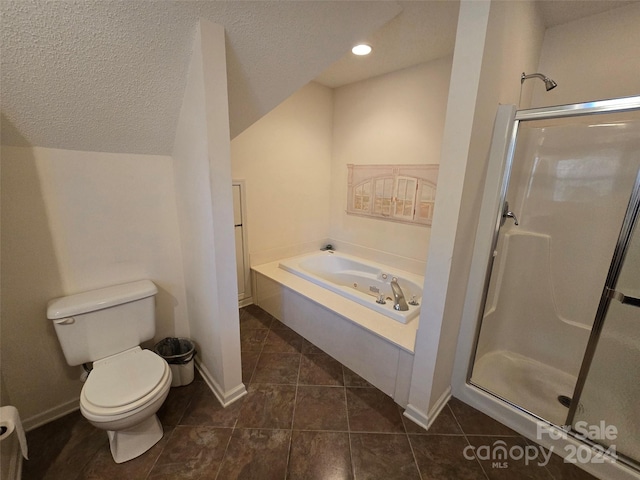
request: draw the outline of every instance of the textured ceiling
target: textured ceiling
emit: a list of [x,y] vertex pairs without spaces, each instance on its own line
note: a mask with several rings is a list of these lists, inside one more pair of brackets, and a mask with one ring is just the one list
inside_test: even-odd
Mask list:
[[[455,0],[374,1],[324,0],[297,1],[143,0],[0,0],[1,26],[0,102],[2,117],[2,144],[94,151],[157,154],[171,154],[196,24],[200,17],[222,25],[226,28],[228,81],[231,133],[233,138],[313,78],[329,86],[339,86],[451,54],[453,50],[459,2]],[[625,1],[546,0],[538,2],[546,26],[554,26],[633,2]],[[375,52],[368,58],[355,58],[348,51],[357,40],[372,43]]]
[[352,43],[376,30],[399,13],[402,8],[394,1],[258,1],[82,0],[1,0],[1,67],[2,144],[95,151],[158,154],[170,154],[186,80],[186,74],[197,21],[201,17],[225,26],[227,41],[227,61],[232,137],[238,134],[302,86],[314,78],[349,49]]

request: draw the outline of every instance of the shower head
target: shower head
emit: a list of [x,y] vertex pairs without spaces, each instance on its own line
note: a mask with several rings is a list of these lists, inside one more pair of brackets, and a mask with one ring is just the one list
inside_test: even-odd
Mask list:
[[539,78],[543,81],[545,85],[546,91],[548,91],[556,87],[557,83],[553,80],[546,76],[540,73],[535,73],[527,75],[523,72],[521,76],[521,85],[526,80],[530,78]]

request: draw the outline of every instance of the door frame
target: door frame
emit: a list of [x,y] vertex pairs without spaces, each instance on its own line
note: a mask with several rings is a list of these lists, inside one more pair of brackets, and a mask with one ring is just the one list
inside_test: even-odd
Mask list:
[[[640,110],[640,96],[629,97],[576,104],[546,107],[517,111],[515,105],[500,105],[496,115],[482,202],[467,287],[461,330],[456,355],[456,359],[452,381],[454,385],[469,384],[472,372],[494,259],[494,254],[503,218],[503,210],[509,183],[519,124],[523,121],[537,120]],[[472,324],[471,328],[465,327]]]
[[[548,436],[539,437],[540,425],[546,423],[520,407],[485,391],[468,382],[468,375],[472,368],[484,302],[484,291],[493,251],[492,246],[502,216],[504,177],[515,121],[541,119],[548,115],[557,117],[581,115],[585,113],[612,113],[616,111],[640,110],[640,96],[617,99],[519,111],[512,105],[502,105],[498,107],[493,133],[481,206],[474,244],[456,350],[454,368],[451,380],[452,394],[457,398],[499,421],[528,438],[548,448],[554,447],[561,456],[567,447],[580,448],[586,444],[561,429],[550,424],[544,426],[557,435],[553,440]],[[589,464],[584,466],[584,470],[617,479],[638,479],[638,472],[621,462],[615,463],[606,458],[604,464]]]
[[246,183],[244,179],[232,179],[232,186],[238,186],[240,190],[240,201],[242,224],[242,237],[244,270],[244,295],[239,292],[238,296],[239,308],[253,303],[252,294],[251,270],[250,269],[248,242],[247,212],[246,205]]

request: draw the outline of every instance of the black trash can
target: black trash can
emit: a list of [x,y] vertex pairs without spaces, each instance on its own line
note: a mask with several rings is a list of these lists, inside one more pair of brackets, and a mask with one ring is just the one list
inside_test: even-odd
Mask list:
[[185,338],[168,337],[158,342],[154,347],[154,352],[163,358],[169,364],[172,374],[172,380],[171,387],[176,387],[190,384],[194,378],[194,359],[196,352],[194,343],[190,340]]

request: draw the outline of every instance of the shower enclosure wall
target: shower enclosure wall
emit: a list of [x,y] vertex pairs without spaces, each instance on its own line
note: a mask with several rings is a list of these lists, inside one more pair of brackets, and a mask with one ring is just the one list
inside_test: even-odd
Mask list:
[[[551,441],[540,437],[536,422],[569,430],[565,438],[569,443],[582,440],[578,426],[604,423],[618,428],[616,443],[591,436],[598,452],[617,444],[611,452],[621,454],[622,462],[610,457],[603,462],[620,474],[624,471],[633,479],[640,456],[640,411],[637,407],[640,389],[640,309],[630,303],[610,305],[608,289],[617,278],[610,275],[617,260],[627,298],[640,297],[640,252],[640,238],[632,241],[640,189],[640,96],[627,99],[516,112],[514,107],[501,107],[496,122],[491,157],[457,358],[454,394],[539,442]],[[587,464],[587,471],[605,467]],[[620,251],[621,238],[626,238],[624,251]],[[485,289],[473,287],[484,283]]]

